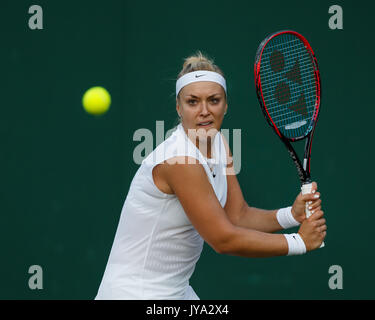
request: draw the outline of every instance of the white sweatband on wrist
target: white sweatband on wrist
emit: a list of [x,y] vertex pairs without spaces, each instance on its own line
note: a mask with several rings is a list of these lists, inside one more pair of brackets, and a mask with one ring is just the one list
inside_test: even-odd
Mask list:
[[283,208],[279,209],[276,215],[277,220],[280,225],[283,229],[286,229],[298,226],[301,224],[296,220],[295,220],[291,211],[292,207],[286,207],[288,208]]
[[177,97],[181,89],[187,85],[191,83],[202,81],[206,81],[215,82],[219,84],[223,87],[226,94],[227,94],[226,82],[223,76],[216,72],[209,71],[205,70],[201,70],[199,71],[189,72],[178,79],[176,83],[176,97]]
[[297,255],[301,255],[306,253],[306,247],[304,242],[300,235],[297,233],[293,233],[295,234],[284,234],[285,237],[288,243],[288,256]]

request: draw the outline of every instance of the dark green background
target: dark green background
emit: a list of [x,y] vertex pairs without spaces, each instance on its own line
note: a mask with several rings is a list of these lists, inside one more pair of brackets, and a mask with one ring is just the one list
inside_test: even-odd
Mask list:
[[[226,75],[229,93],[229,110],[222,128],[242,129],[242,168],[238,178],[249,205],[270,209],[289,205],[298,192],[299,182],[294,166],[281,142],[266,124],[259,107],[254,90],[253,61],[259,42],[270,33],[282,29],[294,29],[306,37],[316,52],[319,61],[323,86],[322,109],[313,145],[312,172],[322,194],[328,227],[326,247],[303,256],[253,259],[219,255],[206,245],[190,282],[201,299],[373,299],[375,257],[373,247],[373,177],[371,168],[374,157],[371,123],[375,115],[373,93],[373,42],[373,5],[367,1],[217,1],[8,1],[0,3],[1,67],[0,166],[1,170],[0,199],[1,226],[0,299],[91,299],[95,297],[111,247],[122,206],[132,178],[139,166],[133,162],[133,149],[140,143],[133,140],[133,133],[141,127],[155,132],[155,120],[164,120],[166,131],[175,124],[176,117],[174,97],[175,79],[182,66],[183,59],[199,49],[214,59]],[[104,86],[111,93],[113,102],[110,111],[102,117],[93,117],[84,112],[80,101],[85,90],[96,85]],[[334,4],[342,5],[344,12],[344,31],[328,29],[328,7]],[[43,7],[44,30],[28,29],[28,9],[33,3]],[[28,267],[37,264],[44,270],[44,290],[28,289]],[[344,290],[329,290],[329,266],[338,264],[343,268]]]

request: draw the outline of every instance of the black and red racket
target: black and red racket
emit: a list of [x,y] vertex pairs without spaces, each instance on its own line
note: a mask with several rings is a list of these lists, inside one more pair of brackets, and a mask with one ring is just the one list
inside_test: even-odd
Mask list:
[[[255,62],[255,82],[257,95],[264,115],[269,124],[284,143],[297,168],[303,194],[310,193],[312,186],[310,172],[311,147],[313,135],[317,121],[321,102],[321,83],[317,60],[310,45],[304,37],[295,31],[286,30],[274,33],[268,36],[260,45],[257,52]],[[291,143],[306,139],[303,162],[298,157]],[[312,215],[306,206],[306,217]]]

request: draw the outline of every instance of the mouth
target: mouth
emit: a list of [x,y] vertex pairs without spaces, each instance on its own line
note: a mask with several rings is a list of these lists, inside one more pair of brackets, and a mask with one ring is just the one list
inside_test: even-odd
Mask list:
[[212,125],[213,123],[213,121],[205,121],[207,122],[202,122],[198,123],[198,126],[204,128],[204,127],[208,127]]

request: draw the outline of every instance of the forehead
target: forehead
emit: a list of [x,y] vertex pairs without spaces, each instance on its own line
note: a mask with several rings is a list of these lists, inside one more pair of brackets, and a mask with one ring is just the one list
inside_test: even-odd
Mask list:
[[214,94],[220,94],[224,92],[224,90],[221,85],[215,82],[209,81],[201,81],[199,82],[195,82],[188,85],[182,88],[180,92],[180,96],[182,97],[190,95],[193,95],[199,97],[210,96]]

